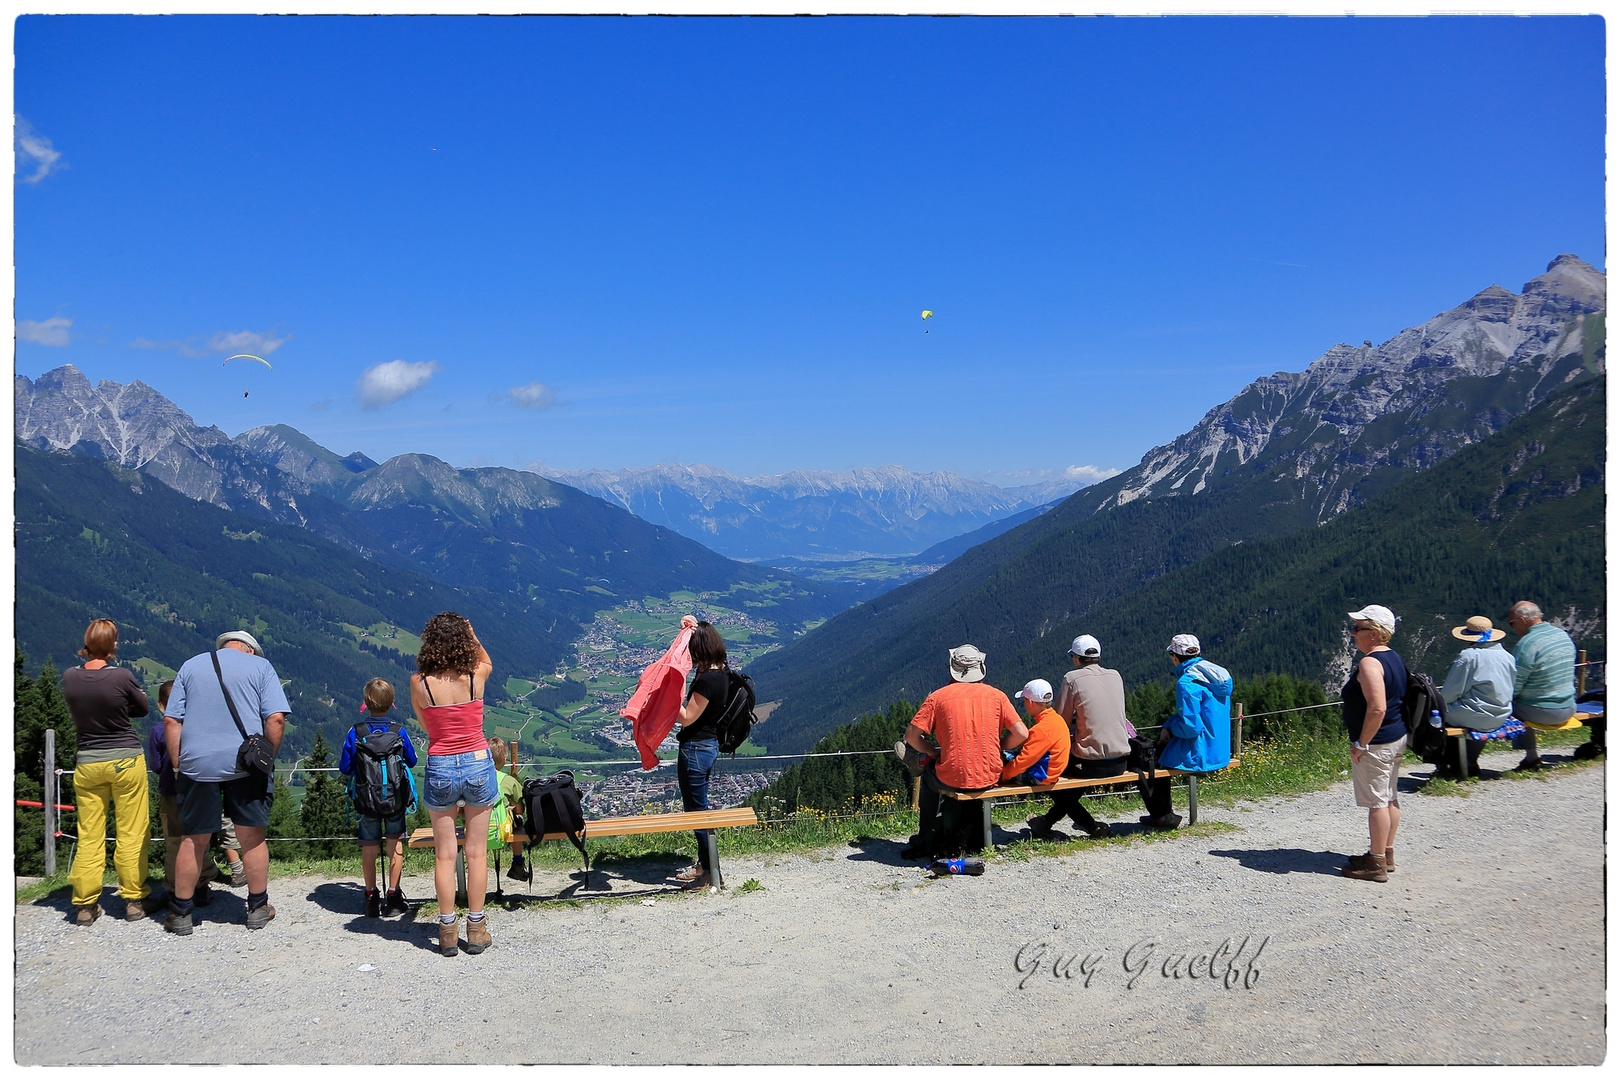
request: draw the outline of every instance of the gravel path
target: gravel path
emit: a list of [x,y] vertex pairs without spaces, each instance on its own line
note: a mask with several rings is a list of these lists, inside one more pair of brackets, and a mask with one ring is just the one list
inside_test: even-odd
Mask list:
[[[996,860],[983,877],[929,880],[887,840],[800,856],[729,859],[728,884],[757,878],[764,890],[698,895],[659,893],[662,867],[639,863],[610,879],[614,900],[491,911],[495,947],[480,956],[439,957],[430,923],[365,920],[356,883],[293,878],[271,883],[279,917],[262,933],[244,930],[240,898],[216,900],[191,939],[164,936],[159,921],[72,926],[62,901],[17,906],[15,1058],[22,1064],[137,1062],[875,1062],[1406,1062],[1599,1064],[1605,1057],[1604,769],[1600,764],[1540,778],[1483,782],[1467,798],[1409,795],[1398,840],[1398,871],[1387,885],[1338,877],[1339,853],[1363,850],[1365,819],[1345,782],[1326,792],[1201,812],[1236,829],[1096,845],[1071,856]],[[406,884],[411,897],[428,895],[425,877]],[[543,886],[555,892],[571,882],[553,872]],[[1486,764],[1504,769],[1517,758],[1496,753]],[[444,1003],[466,1003],[453,1020]]]

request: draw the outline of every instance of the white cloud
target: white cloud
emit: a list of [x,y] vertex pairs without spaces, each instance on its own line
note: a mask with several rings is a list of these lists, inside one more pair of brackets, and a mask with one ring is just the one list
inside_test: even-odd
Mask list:
[[396,401],[425,386],[441,368],[436,362],[428,361],[414,362],[396,360],[377,364],[366,370],[355,385],[363,408],[376,409]]
[[205,351],[227,353],[250,353],[262,356],[267,356],[291,339],[291,333],[279,338],[273,336],[274,329],[263,334],[250,331],[220,332],[213,334],[204,347]]
[[[64,166],[61,153],[53,147],[51,140],[37,133],[23,117],[17,115],[14,119],[14,142],[17,178],[26,183],[35,184],[57,169]],[[30,167],[35,170],[32,175],[23,175]]]
[[546,409],[558,403],[555,393],[543,383],[536,381],[525,385],[510,388],[498,396],[516,407],[524,409]]
[[43,321],[19,320],[16,324],[16,335],[19,340],[50,346],[67,346],[70,342],[69,330],[72,325],[72,320],[62,317],[54,317]]
[[1076,465],[1067,467],[1063,474],[1065,479],[1079,482],[1087,485],[1099,482],[1118,474],[1121,470],[1114,468],[1100,468],[1089,465]]

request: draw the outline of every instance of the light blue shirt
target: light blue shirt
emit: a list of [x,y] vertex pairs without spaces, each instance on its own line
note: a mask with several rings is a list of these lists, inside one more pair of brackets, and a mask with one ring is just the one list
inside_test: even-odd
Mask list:
[[[236,764],[243,737],[232,718],[209,654],[204,652],[186,661],[178,671],[164,715],[183,723],[179,759],[174,771],[195,781],[220,782],[248,775]],[[291,712],[284,691],[272,665],[262,657],[226,647],[217,651],[222,674],[247,734],[264,734],[264,720],[272,714]]]
[[1515,697],[1519,703],[1537,708],[1554,710],[1573,709],[1575,702],[1574,668],[1577,652],[1574,642],[1564,630],[1549,623],[1541,622],[1533,625],[1518,642],[1514,653],[1517,663]]
[[1514,657],[1506,651],[1499,642],[1465,648],[1453,662],[1441,691],[1447,706],[1446,719],[1453,725],[1479,731],[1493,731],[1511,718],[1516,667]]

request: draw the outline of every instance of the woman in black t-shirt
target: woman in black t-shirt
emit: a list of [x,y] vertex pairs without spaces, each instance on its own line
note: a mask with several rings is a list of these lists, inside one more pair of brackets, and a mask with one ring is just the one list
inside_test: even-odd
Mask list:
[[[697,621],[688,646],[696,670],[686,701],[679,714],[677,775],[685,811],[708,810],[707,792],[711,771],[719,753],[717,724],[724,712],[729,690],[726,647],[718,631],[708,621]],[[696,830],[698,861],[675,875],[687,889],[708,888],[712,882],[707,830]]]

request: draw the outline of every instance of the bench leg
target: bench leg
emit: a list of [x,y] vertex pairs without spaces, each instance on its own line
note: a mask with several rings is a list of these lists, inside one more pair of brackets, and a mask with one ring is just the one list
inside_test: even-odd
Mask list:
[[716,831],[710,828],[704,841],[706,850],[707,859],[711,872],[712,884],[716,887],[724,887],[723,876],[720,869]]
[[983,851],[994,853],[992,826],[992,801],[988,798],[979,800],[982,812]]
[[1466,780],[1469,774],[1466,749],[1467,735],[1463,734],[1455,737],[1459,775],[1459,780]]
[[468,887],[466,858],[464,849],[458,849],[456,863],[458,897],[464,900],[468,895]]
[[1189,810],[1188,825],[1196,825],[1198,820],[1198,776],[1188,776],[1188,783]]

